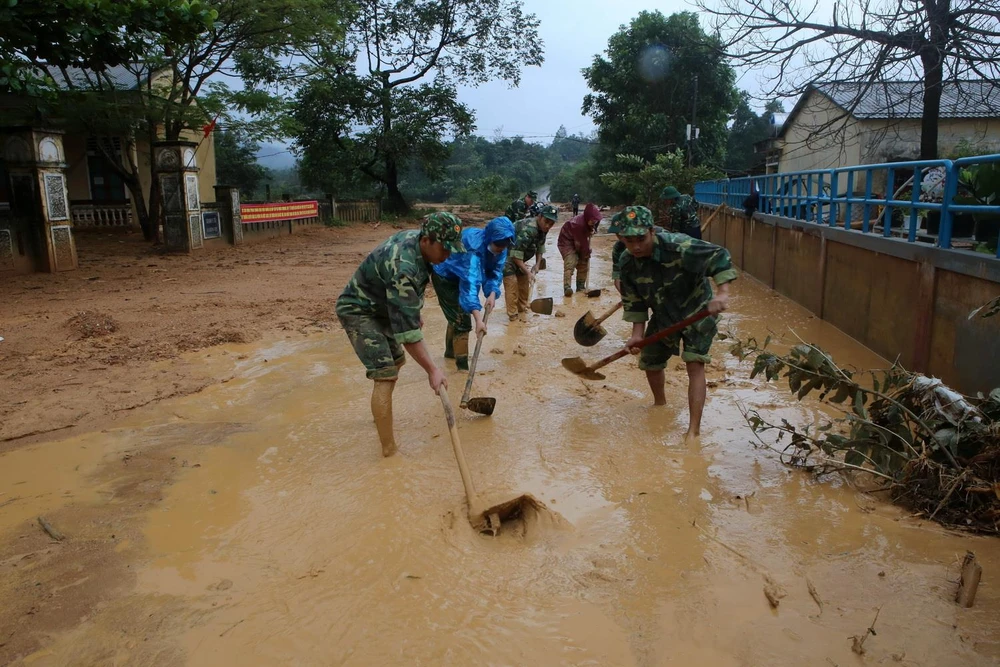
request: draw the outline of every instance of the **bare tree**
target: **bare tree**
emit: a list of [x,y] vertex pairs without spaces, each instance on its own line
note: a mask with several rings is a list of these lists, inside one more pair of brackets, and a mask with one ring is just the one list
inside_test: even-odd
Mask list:
[[[697,0],[701,9],[711,16],[728,55],[748,67],[774,67],[777,75],[768,77],[763,97],[798,95],[811,81],[850,85],[853,96],[844,113],[852,114],[861,102],[893,80],[915,79],[921,84],[914,92],[922,93],[920,157],[925,160],[938,157],[938,127],[941,114],[943,85],[946,81],[979,80],[983,85],[956,88],[958,95],[983,96],[987,99],[960,99],[957,103],[1000,103],[1000,10],[994,0],[835,0],[823,10],[817,0],[803,4],[796,0]],[[885,93],[889,115],[893,112],[891,97]]]

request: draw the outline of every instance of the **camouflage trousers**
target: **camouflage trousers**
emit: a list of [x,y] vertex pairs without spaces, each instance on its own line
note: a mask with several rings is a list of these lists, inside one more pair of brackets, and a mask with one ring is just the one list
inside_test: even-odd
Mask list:
[[[717,317],[708,317],[699,321],[680,332],[641,349],[639,360],[639,368],[645,371],[653,371],[664,370],[671,356],[680,355],[683,362],[692,362],[711,363],[709,351],[717,332]],[[648,337],[671,325],[671,322],[660,322],[654,317],[647,325],[644,335]],[[681,353],[681,344],[683,340],[683,353]]]
[[468,361],[469,333],[472,328],[472,317],[462,309],[459,302],[459,283],[443,278],[432,272],[432,281],[441,309],[445,316],[448,323],[445,341],[445,359],[455,359],[457,367],[461,370],[468,370]]
[[520,313],[526,313],[528,310],[528,300],[530,291],[531,281],[529,276],[525,274],[520,274],[516,275],[504,275],[503,281],[507,314],[510,320],[516,319]]
[[580,259],[579,254],[575,252],[570,252],[563,256],[564,268],[564,273],[563,286],[565,291],[571,291],[573,273],[576,272],[576,287],[577,291],[583,291],[586,287],[589,276],[589,258],[585,259]]
[[469,313],[464,312],[459,303],[459,283],[440,277],[436,272],[432,272],[432,283],[442,311],[455,334],[467,333],[472,330],[472,320]]
[[358,357],[366,368],[366,377],[375,380],[394,380],[398,377],[399,369],[405,362],[405,353],[403,348],[395,339],[388,321],[361,315],[343,315],[338,313],[338,317]]

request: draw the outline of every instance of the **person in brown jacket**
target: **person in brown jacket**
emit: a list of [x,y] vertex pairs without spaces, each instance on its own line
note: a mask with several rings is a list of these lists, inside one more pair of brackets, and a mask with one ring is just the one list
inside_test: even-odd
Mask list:
[[558,236],[557,246],[563,258],[564,264],[564,295],[568,297],[574,293],[571,288],[574,269],[576,272],[576,288],[578,292],[585,290],[589,274],[589,260],[591,256],[591,248],[590,241],[601,220],[601,215],[597,206],[593,203],[588,203],[581,215],[576,216],[564,224]]

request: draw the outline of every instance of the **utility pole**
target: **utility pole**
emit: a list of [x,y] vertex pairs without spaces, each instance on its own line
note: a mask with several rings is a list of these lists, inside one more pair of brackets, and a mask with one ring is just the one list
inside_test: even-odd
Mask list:
[[691,123],[689,126],[688,140],[689,144],[688,163],[689,168],[693,166],[694,148],[698,135],[696,120],[698,89],[698,76],[696,75],[693,80],[694,88]]

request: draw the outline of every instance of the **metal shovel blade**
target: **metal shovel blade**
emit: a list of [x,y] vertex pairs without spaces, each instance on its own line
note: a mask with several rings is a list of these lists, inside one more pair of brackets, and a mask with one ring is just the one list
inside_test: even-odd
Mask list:
[[496,399],[492,397],[475,397],[469,399],[467,404],[464,407],[476,413],[488,416],[492,415],[495,409]]
[[475,510],[475,516],[470,515],[470,522],[480,533],[491,533],[494,537],[499,532],[503,523],[525,518],[530,513],[546,509],[545,505],[528,493],[494,505],[484,510]]
[[596,324],[596,319],[589,310],[574,326],[574,338],[577,343],[583,346],[591,346],[595,345],[599,342],[607,335],[607,331],[600,324]]
[[596,371],[591,370],[584,360],[578,356],[571,358],[566,358],[562,359],[562,366],[575,374],[590,380],[603,380],[606,376]]
[[593,298],[598,297],[601,295],[602,291],[601,289],[591,289],[586,292],[586,296],[590,298]]
[[547,269],[546,268],[546,259],[543,257],[539,259],[539,271]]
[[549,297],[544,298],[539,298],[532,301],[529,306],[532,312],[540,314],[549,315],[553,313],[553,298]]

